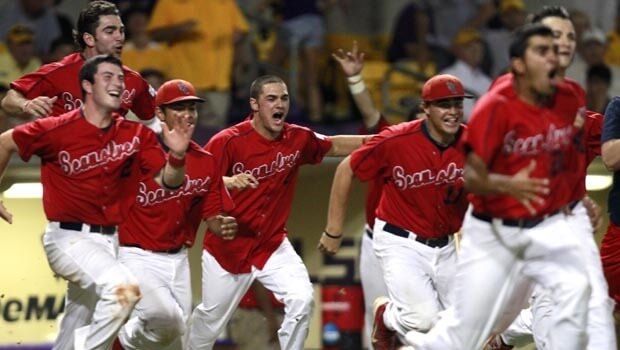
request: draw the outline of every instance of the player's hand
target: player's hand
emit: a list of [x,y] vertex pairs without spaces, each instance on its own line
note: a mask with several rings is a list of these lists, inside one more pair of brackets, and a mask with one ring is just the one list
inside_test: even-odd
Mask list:
[[173,154],[179,158],[183,158],[191,140],[195,126],[189,117],[181,115],[173,119],[173,125],[171,130],[166,123],[161,123],[162,129],[162,135],[164,143],[170,150]]
[[48,116],[52,113],[54,103],[55,103],[59,96],[50,97],[44,96],[39,96],[31,100],[27,100],[22,107],[22,111],[24,114],[40,118]]
[[224,182],[228,190],[243,190],[247,188],[251,188],[253,189],[258,187],[259,183],[253,175],[245,173],[241,173],[230,177],[224,177]]
[[12,224],[12,215],[6,208],[3,203],[4,202],[0,200],[0,217],[4,220],[10,224]]
[[220,230],[220,236],[225,240],[231,240],[235,237],[238,230],[238,225],[235,218],[231,216],[218,215],[214,218],[219,222]]
[[343,235],[334,236],[338,238],[330,238],[324,230],[317,247],[319,251],[325,254],[331,255],[335,255],[338,251],[340,247],[342,240]]
[[538,211],[534,208],[534,204],[540,205],[544,204],[544,198],[541,196],[549,194],[549,180],[545,178],[533,178],[530,176],[536,167],[536,163],[533,159],[529,165],[525,167],[518,172],[510,179],[508,188],[506,190],[507,193],[521,202],[533,217]]
[[364,63],[364,53],[358,51],[358,46],[356,41],[354,41],[351,51],[347,51],[346,54],[343,49],[338,49],[336,52],[332,53],[332,57],[339,63],[343,71],[347,77],[350,77],[359,74],[362,70]]
[[586,195],[582,200],[582,202],[585,207],[593,229],[593,233],[595,233],[602,227],[603,223],[603,218],[601,209],[599,205],[588,196]]

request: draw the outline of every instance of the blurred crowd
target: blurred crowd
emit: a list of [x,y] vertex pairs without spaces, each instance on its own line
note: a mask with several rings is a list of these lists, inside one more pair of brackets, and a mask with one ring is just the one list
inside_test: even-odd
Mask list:
[[[419,88],[427,78],[437,73],[450,73],[460,78],[470,93],[479,97],[497,76],[506,70],[508,63],[507,47],[511,31],[524,23],[529,12],[556,1],[498,0],[416,0],[404,2],[391,24],[391,33],[351,34],[356,31],[330,28],[329,16],[336,12],[350,12],[358,3],[348,0],[203,0],[116,0],[126,27],[126,37],[122,55],[123,63],[142,74],[156,90],[166,79],[179,78],[192,82],[206,102],[201,112],[199,138],[243,119],[248,113],[249,83],[258,75],[267,73],[281,75],[288,83],[292,100],[290,118],[293,122],[311,124],[321,131],[340,122],[354,121],[360,116],[351,102],[343,75],[335,66],[330,54],[356,40],[368,55],[364,77],[371,92],[387,116],[397,122],[417,112]],[[76,50],[72,35],[74,20],[58,9],[63,0],[5,0],[0,16],[0,93],[5,93],[13,79],[34,71],[42,64],[53,62]],[[567,74],[585,87],[588,94],[588,109],[602,113],[611,95],[620,95],[620,19],[617,0],[599,1],[563,1],[562,5],[570,9],[576,32],[577,55]],[[3,130],[15,123],[11,118],[1,118]],[[465,106],[465,116],[470,113],[475,100]]]

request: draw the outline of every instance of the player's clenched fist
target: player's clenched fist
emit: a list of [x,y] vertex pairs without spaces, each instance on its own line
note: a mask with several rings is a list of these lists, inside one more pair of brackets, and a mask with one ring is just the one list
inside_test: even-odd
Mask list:
[[226,240],[230,240],[234,239],[238,229],[238,225],[236,220],[233,216],[218,215],[207,220],[207,222],[210,231]]
[[333,235],[323,230],[317,249],[321,252],[326,254],[333,255],[337,253],[340,247],[342,240],[342,234],[338,235]]
[[10,224],[12,224],[12,215],[6,208],[3,203],[3,201],[0,201],[0,217],[4,220],[8,222]]
[[22,106],[22,111],[24,115],[39,117],[44,117],[49,116],[52,112],[53,106],[58,98],[57,96],[53,97],[39,96],[31,100],[26,100]]

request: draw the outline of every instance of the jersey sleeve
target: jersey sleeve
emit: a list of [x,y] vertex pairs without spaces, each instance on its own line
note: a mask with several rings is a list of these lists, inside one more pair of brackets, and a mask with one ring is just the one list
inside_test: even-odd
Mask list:
[[29,161],[32,155],[37,155],[44,159],[47,154],[51,154],[53,147],[48,132],[51,128],[57,119],[53,118],[42,118],[29,123],[19,125],[14,128],[13,131],[12,137],[18,148],[18,154],[23,161]]
[[222,213],[226,213],[232,211],[234,208],[234,204],[218,170],[214,159],[211,155],[206,162],[205,167],[213,168],[213,180],[210,185],[206,198],[203,204],[202,213],[202,217],[206,219]]
[[614,97],[609,103],[605,111],[602,131],[601,142],[604,143],[607,141],[620,138],[620,97]]
[[142,150],[140,160],[141,160],[140,165],[141,173],[146,176],[154,176],[163,168],[166,163],[166,156],[164,151],[159,142],[155,133],[144,125],[140,125],[141,139],[141,148]]
[[385,167],[383,162],[386,158],[385,146],[386,132],[382,132],[372,138],[365,144],[356,150],[351,154],[350,163],[352,171],[357,178],[362,181],[368,181],[378,177],[383,171]]
[[506,135],[507,129],[507,124],[504,116],[508,115],[502,111],[506,105],[502,97],[487,95],[480,100],[473,110],[471,118],[468,123],[468,130],[465,136],[465,147],[467,151],[471,151],[478,155],[487,165],[491,163],[498,153],[502,148],[503,140]]
[[322,134],[310,131],[308,134],[309,136],[304,148],[301,159],[301,164],[316,164],[321,162],[325,155],[330,150],[332,146],[332,142],[330,138]]
[[133,102],[131,110],[139,119],[144,120],[151,120],[155,115],[155,97],[156,93],[155,89],[148,84],[143,78],[138,75],[139,85],[136,95]]
[[10,88],[18,92],[28,99],[33,99],[39,96],[45,96],[52,97],[56,95],[56,91],[53,84],[49,81],[43,71],[41,69],[25,75],[14,81],[10,84]]
[[228,170],[232,167],[231,160],[232,160],[231,153],[233,151],[230,146],[229,138],[226,134],[225,135],[226,131],[219,133],[212,137],[204,147],[206,151],[212,154],[218,167],[217,168],[221,176],[230,176],[233,174]]

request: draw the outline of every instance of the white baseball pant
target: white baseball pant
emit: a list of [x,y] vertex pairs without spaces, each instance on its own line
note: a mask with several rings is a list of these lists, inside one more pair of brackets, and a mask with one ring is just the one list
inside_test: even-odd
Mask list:
[[190,329],[187,343],[190,350],[212,349],[218,335],[222,332],[242,298],[256,278],[267,289],[272,290],[277,300],[285,304],[285,316],[278,333],[279,342],[282,349],[293,350],[302,350],[309,330],[309,322],[314,304],[313,295],[313,289],[307,270],[302,261],[293,248],[288,239],[285,239],[268,260],[261,271],[253,267],[251,273],[239,274],[233,274],[223,269],[211,254],[204,250],[202,256],[202,303],[195,308],[190,319]]
[[[593,235],[592,228],[586,208],[581,201],[573,208],[571,215],[565,217],[579,243],[584,257],[587,272],[591,287],[591,294],[588,305],[588,321],[587,325],[588,341],[587,350],[616,350],[616,343],[615,326],[613,316],[613,301],[608,294],[608,287],[602,269],[600,254]],[[522,310],[524,314],[533,314],[532,322],[528,325],[521,323],[515,322],[501,335],[508,344],[516,344],[522,333],[527,333],[528,327],[533,333],[534,340],[540,349],[545,341],[545,335],[548,331],[550,326],[548,322],[553,311],[553,304],[550,300],[550,294],[542,288],[535,288],[531,309]]]
[[395,330],[402,338],[411,330],[426,332],[437,322],[440,312],[446,309],[450,304],[457,259],[454,240],[450,238],[449,242],[444,247],[431,247],[415,240],[415,235],[410,232],[408,238],[400,237],[383,229],[386,222],[376,218],[374,230],[373,245],[382,269],[390,301],[387,306],[384,315],[384,323],[390,329]]
[[[454,288],[454,302],[453,319],[442,319],[428,334],[412,331],[407,335],[406,342],[417,350],[436,349],[453,349],[468,350],[481,348],[489,335],[504,330],[519,312],[515,305],[520,307],[531,291],[526,287],[528,278],[552,291],[552,299],[555,305],[547,338],[547,350],[583,350],[587,343],[586,325],[587,319],[587,307],[590,294],[590,289],[579,241],[572,234],[564,214],[551,215],[532,228],[507,227],[500,219],[494,219],[490,222],[473,217],[470,209],[464,221],[463,236]],[[511,307],[515,312],[506,312]]]
[[191,313],[192,303],[191,280],[187,249],[183,248],[180,252],[174,254],[153,252],[134,247],[121,247],[119,249],[119,261],[134,273],[138,281],[142,297],[135,307],[129,319],[119,333],[119,339],[123,347],[128,350],[153,349],[162,348],[175,342],[181,350],[182,346],[180,339],[186,332],[186,324]]
[[364,297],[365,309],[365,332],[366,344],[369,350],[373,350],[371,339],[373,324],[374,320],[373,315],[373,303],[376,298],[388,295],[387,287],[384,280],[383,275],[379,261],[374,251],[373,244],[373,239],[369,236],[374,231],[366,224],[362,234],[359,260],[360,276]]
[[[94,288],[99,298],[96,304],[90,324],[75,331],[75,350],[96,349],[106,350],[110,347],[118,332],[141,295],[137,281],[129,270],[117,261],[116,257],[109,249],[110,245],[114,239],[114,235],[107,235],[91,233],[89,225],[83,224],[81,231],[61,229],[58,222],[50,222],[43,237],[43,243],[49,264],[52,270],[58,275],[86,290]],[[84,334],[83,340],[78,334]]]

